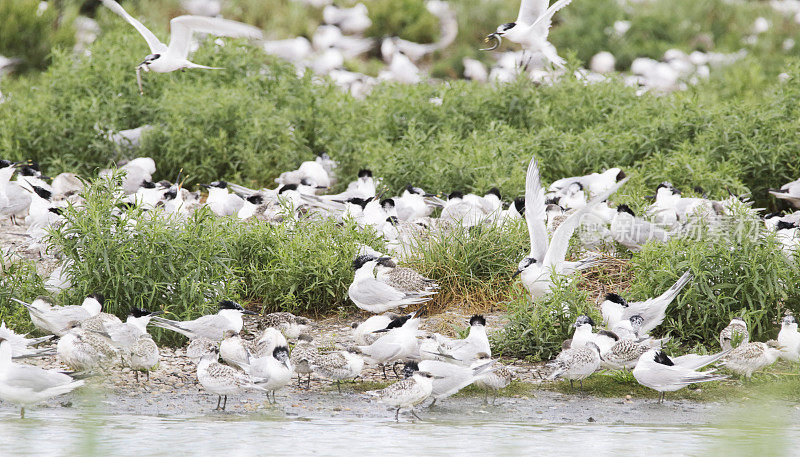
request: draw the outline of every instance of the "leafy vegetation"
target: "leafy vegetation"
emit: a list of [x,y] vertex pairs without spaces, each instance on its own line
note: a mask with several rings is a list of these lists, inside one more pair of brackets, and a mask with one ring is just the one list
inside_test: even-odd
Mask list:
[[46,295],[46,291],[41,277],[37,275],[36,266],[31,262],[26,260],[12,258],[2,255],[0,259],[0,320],[18,332],[28,333],[34,329],[29,319],[27,310],[10,299],[15,298],[29,303],[40,295]]
[[571,337],[575,320],[582,315],[587,315],[600,323],[598,311],[588,300],[587,293],[579,289],[571,282],[571,277],[557,276],[554,280],[554,293],[544,298],[532,302],[528,293],[519,287],[517,296],[506,305],[509,321],[505,328],[492,339],[492,345],[504,355],[533,360],[549,360],[555,357],[561,350],[563,342]]
[[689,347],[699,343],[712,347],[717,346],[719,333],[734,316],[741,316],[747,322],[751,341],[764,341],[777,335],[780,319],[786,309],[797,315],[800,311],[800,292],[790,284],[800,284],[800,269],[782,253],[774,235],[767,235],[760,220],[733,220],[732,230],[721,233],[699,226],[694,236],[673,239],[664,244],[651,243],[633,255],[629,266],[635,273],[628,298],[634,300],[657,296],[670,287],[684,271],[690,270],[695,277],[667,310],[667,318],[658,331]]
[[66,9],[63,13],[49,3],[43,3],[47,7],[41,11],[42,3],[38,0],[15,0],[0,2],[0,55],[21,60],[13,69],[20,74],[32,70],[43,70],[49,62],[51,51],[55,49],[71,47],[74,43],[74,31],[70,23],[76,12],[71,9]]
[[[65,213],[66,223],[52,234],[52,243],[72,265],[67,271],[75,285],[59,297],[63,304],[77,304],[89,293],[103,293],[107,298],[104,310],[124,318],[132,306],[163,310],[171,319],[191,319],[216,311],[217,302],[225,298],[241,299],[254,304],[265,311],[289,311],[312,315],[326,314],[348,306],[347,289],[352,279],[351,265],[361,244],[368,244],[375,248],[384,248],[371,231],[362,232],[351,220],[341,226],[332,220],[321,222],[305,219],[273,226],[259,221],[243,223],[235,219],[215,217],[208,209],[200,209],[185,220],[158,212],[139,209],[120,209],[121,197],[112,195],[109,187],[114,181],[101,179],[92,184],[85,193],[85,207],[70,207]],[[32,295],[28,290],[18,290],[22,283],[18,278],[27,270],[21,270],[8,285],[9,293],[19,293],[15,297]],[[172,332],[163,332],[157,335],[160,341],[173,343],[179,338]]]
[[456,307],[460,309],[477,312],[486,312],[495,305],[507,301],[514,281],[511,276],[516,265],[530,247],[526,227],[523,221],[469,228],[458,226],[449,231],[432,231],[422,236],[422,240],[405,261],[411,266],[427,276],[435,279],[440,286],[440,292],[423,306],[431,310],[440,310]]

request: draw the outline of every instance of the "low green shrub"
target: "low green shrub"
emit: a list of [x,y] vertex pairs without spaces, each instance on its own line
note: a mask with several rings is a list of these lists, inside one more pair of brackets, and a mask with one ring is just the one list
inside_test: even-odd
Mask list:
[[667,310],[667,317],[655,333],[669,336],[683,345],[690,347],[700,343],[712,348],[718,345],[719,332],[727,325],[732,317],[742,316],[748,324],[751,341],[764,341],[775,336],[779,328],[779,322],[784,310],[791,310],[796,316],[800,310],[800,269],[782,253],[774,235],[766,233],[761,220],[739,218],[732,220],[731,229],[719,233],[706,227],[697,227],[692,236],[673,239],[664,244],[649,243],[631,257],[629,268],[635,273],[625,299],[638,300],[658,296],[671,286],[683,272],[690,270],[695,277]]
[[508,299],[513,281],[512,276],[520,259],[526,255],[530,247],[527,231],[524,221],[466,228],[458,225],[449,231],[432,231],[424,235],[405,262],[426,276],[436,280],[440,287],[439,293],[426,306],[433,309],[459,308],[475,312],[486,312],[487,308]]
[[[219,235],[229,221],[216,218],[206,209],[195,212],[185,223],[176,218],[153,211],[146,212],[139,208],[119,210],[120,197],[112,194],[109,188],[113,180],[99,179],[84,191],[86,205],[80,208],[71,206],[63,213],[67,223],[52,232],[51,241],[64,257],[73,262],[67,272],[74,285],[59,296],[63,304],[79,304],[87,294],[100,293],[106,297],[104,311],[124,318],[132,306],[153,310],[162,310],[172,319],[192,319],[216,310],[216,302],[231,296],[234,277],[224,238]],[[171,332],[158,331],[156,336],[160,341],[172,343],[178,341],[178,336]]]
[[[51,51],[55,48],[71,48],[74,43],[74,31],[71,25],[71,21],[75,14],[69,9],[62,12],[51,2],[41,2],[37,0],[10,0],[0,2],[0,55],[12,58],[19,58],[21,62],[15,67],[15,71],[21,73],[31,70],[42,70],[49,64]],[[48,6],[44,11],[38,12],[42,3]]]
[[[78,304],[89,293],[101,293],[106,296],[105,311],[124,318],[131,306],[163,310],[169,318],[184,320],[215,312],[217,302],[226,297],[254,303],[264,311],[289,311],[312,315],[323,315],[354,304],[348,300],[347,291],[353,276],[351,265],[362,243],[383,250],[384,245],[372,231],[359,229],[354,222],[289,220],[279,226],[257,221],[242,222],[232,218],[218,218],[205,208],[197,210],[186,221],[155,211],[145,211],[138,208],[119,210],[120,198],[110,192],[111,179],[98,179],[85,192],[86,204],[82,207],[69,207],[65,212],[66,224],[52,233],[51,242],[72,265],[67,271],[74,285],[59,298],[65,304]],[[156,336],[159,341],[173,344],[181,339],[176,334],[158,330]]]
[[432,43],[438,38],[439,20],[428,11],[423,0],[373,0],[365,4],[368,8],[369,16],[372,21],[371,27],[367,30],[366,35],[381,39],[387,36],[395,36],[418,43]]
[[29,318],[27,309],[10,299],[15,298],[30,303],[38,296],[47,294],[43,280],[37,273],[35,265],[29,261],[0,255],[0,321],[5,322],[8,327],[19,333],[28,333],[34,330]]
[[287,311],[309,315],[325,315],[342,308],[355,306],[349,300],[347,290],[353,279],[352,261],[357,256],[361,243],[385,251],[382,240],[371,230],[361,230],[352,220],[339,223],[332,219],[318,221],[301,219],[295,223],[272,225],[261,222],[249,222],[232,229],[226,242],[231,253],[232,264],[238,278],[237,288],[242,297],[261,304],[262,312]]
[[554,281],[554,293],[532,303],[529,294],[520,287],[516,289],[520,292],[506,305],[509,321],[502,330],[492,337],[492,347],[505,356],[511,356],[536,361],[553,359],[561,351],[562,343],[571,337],[575,320],[582,315],[587,315],[597,322],[601,322],[598,311],[589,301],[587,293],[577,288],[575,284],[570,282],[572,278],[564,276],[555,276]]

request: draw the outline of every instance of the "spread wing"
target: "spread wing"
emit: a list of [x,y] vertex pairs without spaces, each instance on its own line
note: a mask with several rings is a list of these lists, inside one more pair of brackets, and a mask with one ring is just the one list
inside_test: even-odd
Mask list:
[[570,4],[572,0],[559,0],[551,6],[533,22],[532,29],[540,33],[544,32],[545,37],[551,26],[552,18],[554,14],[565,7]]
[[535,157],[532,157],[526,174],[525,197],[525,217],[529,232],[531,247],[531,256],[538,261],[542,261],[548,249],[548,241],[545,223],[545,204],[544,191],[541,185],[538,163]]
[[549,0],[522,0],[521,2],[519,14],[516,21],[517,23],[526,24],[533,24],[546,10],[549,4]]
[[173,18],[170,22],[171,31],[169,48],[169,52],[174,55],[183,58],[188,56],[191,44],[191,37],[193,32],[197,32],[236,38],[240,38],[263,39],[262,31],[257,28],[246,24],[221,18],[217,18],[198,16],[184,15]]
[[166,51],[167,47],[148,29],[139,21],[126,12],[115,0],[101,0],[104,5],[120,16],[133,26],[145,39],[152,53],[162,53]]

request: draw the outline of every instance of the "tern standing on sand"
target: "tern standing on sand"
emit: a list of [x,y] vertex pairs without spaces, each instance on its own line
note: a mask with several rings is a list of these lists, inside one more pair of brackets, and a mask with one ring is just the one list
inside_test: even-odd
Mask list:
[[187,68],[216,69],[223,68],[210,67],[196,64],[188,60],[191,44],[191,37],[193,32],[198,32],[238,38],[263,39],[262,32],[257,28],[241,23],[220,18],[184,15],[173,18],[170,22],[171,33],[169,45],[165,45],[148,29],[140,22],[129,14],[114,0],[101,0],[104,5],[123,18],[135,28],[144,37],[151,51],[136,68],[137,80],[139,86],[140,94],[143,94],[141,75],[141,71],[153,71],[157,73],[166,73]]

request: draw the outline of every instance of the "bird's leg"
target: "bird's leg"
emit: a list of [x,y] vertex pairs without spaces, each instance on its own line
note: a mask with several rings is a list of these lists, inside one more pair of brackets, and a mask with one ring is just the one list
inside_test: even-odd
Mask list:
[[384,379],[388,379],[385,368],[385,364],[381,364],[381,365],[383,372],[383,377]]
[[579,380],[580,388],[582,391],[583,389],[582,380],[583,379]]
[[411,414],[416,418],[420,420],[422,420],[421,417],[418,416],[412,408],[411,410]]
[[484,396],[484,405],[487,405],[488,403],[488,389],[484,391],[485,395]]
[[[437,400],[435,397],[432,402],[428,407],[429,408],[433,408]],[[413,411],[412,409],[412,413],[413,415]]]
[[394,362],[393,365],[392,370],[397,378],[398,379],[400,379],[400,375],[397,373],[396,369],[398,362]]
[[574,390],[574,385],[573,380],[570,379],[570,385],[572,390]]
[[310,384],[312,376],[309,372],[306,383],[306,388],[307,390],[310,389]]
[[659,402],[659,404],[663,403],[663,401],[665,396],[665,392],[661,392],[660,395],[658,404]]
[[297,373],[298,377],[298,385],[301,385],[302,384],[302,380],[301,375],[300,373]]
[[337,379],[336,384],[338,393],[341,394],[340,381],[338,380]]
[[138,370],[134,370],[135,378],[135,380],[137,384],[139,383],[139,379]]
[[224,396],[224,401],[222,409],[224,411],[226,409],[227,403],[227,395]]
[[222,398],[221,396],[218,396],[218,400],[217,407],[214,409],[215,411],[220,410],[220,405]]
[[400,408],[398,407],[396,411],[395,420],[398,421],[399,421],[399,414]]
[[24,419],[25,417],[25,411],[24,407],[21,407],[21,419]]
[[148,385],[150,381],[150,371],[148,371],[150,370],[146,371],[147,381]]

